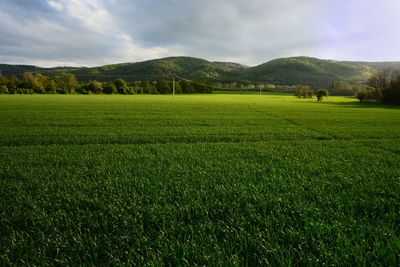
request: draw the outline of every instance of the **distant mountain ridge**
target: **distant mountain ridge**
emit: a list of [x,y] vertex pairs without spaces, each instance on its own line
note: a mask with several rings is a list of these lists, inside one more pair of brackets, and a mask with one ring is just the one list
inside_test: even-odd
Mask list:
[[396,68],[400,68],[400,62],[373,62],[339,61],[321,59],[309,57],[292,57],[275,59],[257,66],[251,67],[241,64],[229,62],[213,62],[198,58],[190,57],[168,57],[166,58],[156,59],[134,63],[124,63],[108,65],[97,67],[66,67],[44,68],[27,65],[18,65],[0,64],[0,70],[2,75],[9,76],[14,75],[21,76],[25,72],[29,72],[40,73],[44,75],[59,75],[65,72],[74,74],[78,80],[84,81],[95,80],[104,81],[119,78],[123,78],[127,80],[139,80],[146,76],[174,74],[178,76],[190,79],[196,79],[217,81],[224,82],[242,81],[254,83],[267,83],[283,85],[291,85],[304,84],[316,87],[320,87],[327,86],[328,82],[339,80],[355,84],[360,84],[365,83],[370,76],[378,69],[385,67]]

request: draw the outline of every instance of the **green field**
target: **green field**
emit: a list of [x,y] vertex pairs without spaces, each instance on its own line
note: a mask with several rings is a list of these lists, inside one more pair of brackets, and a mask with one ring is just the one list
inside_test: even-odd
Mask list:
[[223,95],[159,96],[0,95],[0,260],[2,264],[36,265],[75,264],[116,265],[120,264],[159,265],[254,265],[258,264],[287,265],[399,265],[400,254],[400,107],[357,103],[351,98],[330,97],[319,104],[316,100],[299,100],[290,95],[271,94]]

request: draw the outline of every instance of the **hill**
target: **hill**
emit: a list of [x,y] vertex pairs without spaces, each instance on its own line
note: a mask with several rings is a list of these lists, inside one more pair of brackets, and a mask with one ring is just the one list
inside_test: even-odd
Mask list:
[[220,80],[226,77],[231,77],[233,72],[241,71],[249,67],[236,63],[212,62],[202,59],[190,57],[171,57],[167,58],[151,60],[135,63],[124,63],[91,68],[79,68],[67,70],[69,72],[74,74],[80,80],[91,80],[95,79],[100,80],[107,80],[121,77],[127,80],[136,79],[140,79],[146,76],[172,74],[190,79],[213,80]]
[[252,83],[268,83],[282,85],[293,85],[304,84],[316,87],[322,87],[327,86],[329,82],[338,80],[348,82],[354,84],[360,84],[365,83],[372,73],[377,69],[385,67],[400,68],[400,62],[360,62],[325,60],[308,57],[293,57],[276,59],[254,67],[249,67],[241,64],[225,62],[212,62],[202,59],[190,57],[169,57],[167,58],[157,59],[134,63],[125,63],[101,66],[99,67],[68,68],[64,67],[54,68],[42,68],[34,66],[22,65],[10,65],[4,64],[0,65],[0,70],[2,74],[7,76],[16,75],[21,76],[25,72],[35,72],[47,75],[59,75],[65,72],[72,73],[81,81],[97,80],[101,81],[112,80],[118,78],[122,78],[126,80],[138,80],[156,75],[174,74],[178,76],[190,79],[197,79],[219,81],[223,82],[242,81],[249,81]]
[[371,62],[353,61],[343,61],[343,63],[348,63],[354,65],[362,65],[370,67],[374,69],[390,68],[395,69],[400,69],[400,62],[396,61],[382,62]]
[[4,64],[0,64],[0,70],[2,75],[6,76],[10,76],[14,75],[21,76],[25,72],[41,72],[45,70],[46,69],[30,65],[14,65]]
[[312,86],[326,86],[331,81],[337,80],[346,81],[352,83],[364,83],[373,72],[375,66],[361,63],[344,62],[329,60],[323,60],[315,58],[305,57],[293,57],[291,58],[284,58],[273,60],[255,67],[249,68],[241,72],[239,76],[240,79],[246,79],[252,81],[276,84],[287,85],[306,84]]

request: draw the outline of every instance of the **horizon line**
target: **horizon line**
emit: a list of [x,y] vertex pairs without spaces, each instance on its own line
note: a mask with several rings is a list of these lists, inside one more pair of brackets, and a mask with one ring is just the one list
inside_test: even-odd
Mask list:
[[242,65],[249,68],[259,66],[275,60],[283,59],[296,58],[309,58],[321,60],[325,61],[344,62],[349,62],[372,63],[395,63],[400,62],[400,60],[382,60],[374,61],[352,60],[342,60],[326,58],[321,58],[310,56],[299,55],[299,56],[278,57],[264,62],[256,65],[248,65],[241,63],[232,61],[210,60],[198,57],[190,56],[170,56],[158,58],[153,58],[140,61],[128,61],[124,62],[112,63],[100,65],[87,66],[69,65],[57,65],[49,67],[43,67],[39,65],[35,65],[23,63],[6,63],[0,62],[0,65],[28,66],[36,67],[44,69],[63,68],[92,68],[108,66],[112,65],[127,64],[135,64],[144,62],[176,58],[188,58],[204,60],[211,63],[231,63],[235,64]]

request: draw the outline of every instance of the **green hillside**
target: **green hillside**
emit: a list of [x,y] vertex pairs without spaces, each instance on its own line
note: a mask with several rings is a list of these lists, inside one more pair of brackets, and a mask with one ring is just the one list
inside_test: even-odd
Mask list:
[[293,57],[291,58],[284,58],[273,60],[255,67],[250,68],[241,72],[239,78],[259,82],[287,85],[305,84],[313,86],[326,86],[330,81],[337,80],[346,81],[352,83],[364,83],[373,72],[374,68],[365,64],[359,64],[348,62],[344,62],[328,60],[323,60],[315,58],[305,57]]
[[343,63],[346,63],[354,65],[361,65],[370,67],[374,69],[391,68],[396,69],[400,69],[400,62],[396,61],[382,62],[371,62],[353,61],[343,61]]
[[68,71],[72,73],[80,80],[89,80],[93,79],[102,80],[107,80],[111,78],[115,78],[122,77],[128,80],[142,78],[142,76],[153,75],[173,74],[190,79],[215,80],[220,80],[227,76],[230,77],[232,72],[240,71],[247,68],[247,66],[234,63],[209,62],[207,60],[189,57],[170,57],[168,58],[158,59],[134,63],[128,63],[109,65],[91,68],[79,68]]
[[41,72],[45,70],[44,68],[40,68],[35,66],[27,65],[16,65],[4,64],[0,64],[0,73],[5,76],[11,76],[13,75],[22,76],[24,72]]
[[190,79],[195,79],[219,81],[224,82],[232,82],[249,81],[253,83],[268,83],[282,85],[293,85],[304,84],[316,87],[322,87],[327,86],[330,81],[345,81],[354,84],[360,84],[365,82],[375,70],[385,67],[400,68],[400,62],[359,62],[324,60],[308,57],[296,57],[276,59],[254,67],[248,67],[242,64],[223,62],[212,62],[202,59],[190,57],[168,57],[170,58],[157,59],[134,63],[126,63],[87,68],[41,68],[33,66],[23,65],[8,65],[4,64],[0,65],[0,70],[3,75],[9,76],[14,75],[21,76],[25,72],[36,72],[48,75],[59,75],[65,72],[74,74],[78,80],[83,81],[95,80],[104,81],[112,80],[118,78],[122,78],[126,80],[140,80],[147,76],[150,80],[153,75],[173,74]]
[[44,68],[31,65],[18,65],[4,64],[0,64],[0,74],[9,77],[13,75],[20,77],[26,72],[40,73],[46,75],[53,75],[59,73],[65,72],[69,72],[74,70],[78,68],[70,67],[64,67]]

